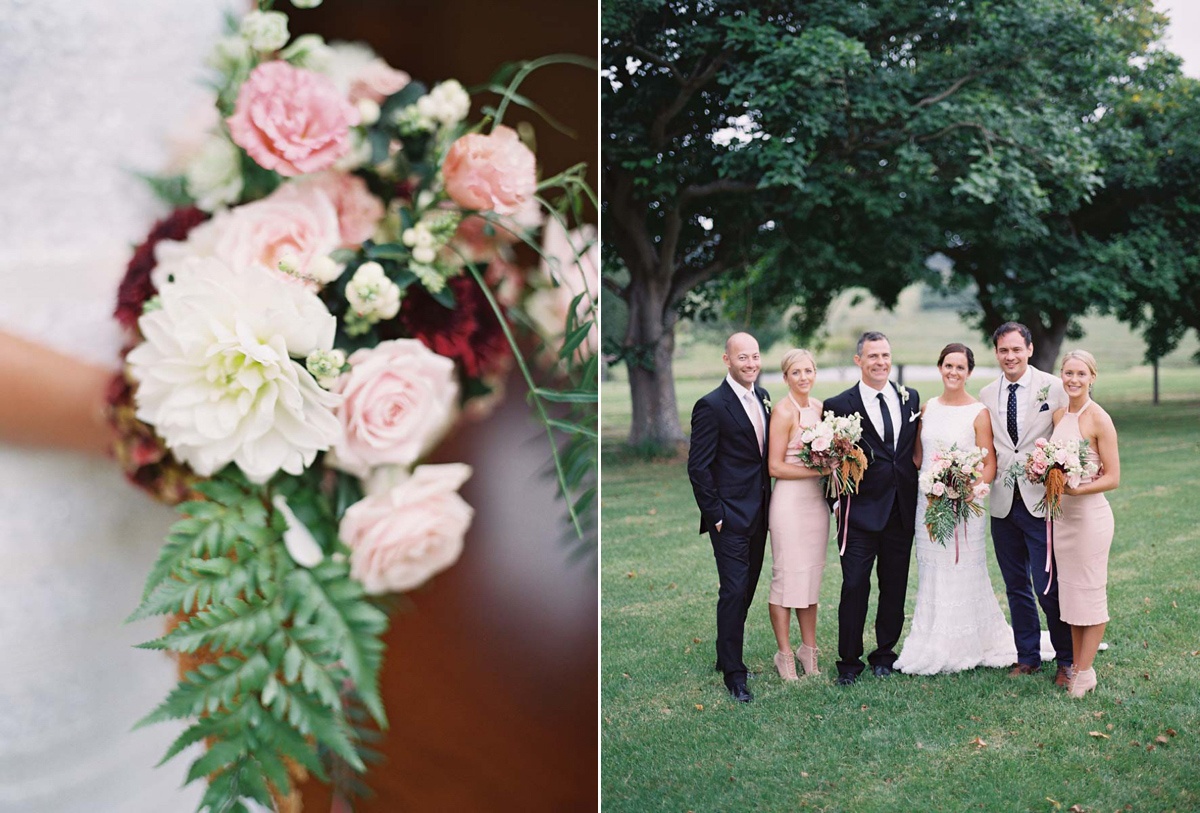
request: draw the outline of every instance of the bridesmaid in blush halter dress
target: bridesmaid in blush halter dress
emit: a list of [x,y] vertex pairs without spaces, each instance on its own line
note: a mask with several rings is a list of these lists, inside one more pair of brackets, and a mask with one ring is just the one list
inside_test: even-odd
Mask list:
[[1092,385],[1097,375],[1095,358],[1087,351],[1075,350],[1064,355],[1061,371],[1064,388],[1069,398],[1068,406],[1055,412],[1052,441],[1088,439],[1087,457],[1100,466],[1097,477],[1084,480],[1074,487],[1068,485],[1062,498],[1062,517],[1054,522],[1053,535],[1054,560],[1059,568],[1059,594],[1061,619],[1071,626],[1074,660],[1074,669],[1068,689],[1072,696],[1081,697],[1097,685],[1093,661],[1109,619],[1106,591],[1108,559],[1114,533],[1113,513],[1104,493],[1119,486],[1120,468],[1116,430],[1109,415],[1090,399]]
[[809,396],[816,377],[816,362],[807,350],[793,349],[784,355],[781,366],[788,389],[787,397],[772,411],[768,455],[768,471],[776,480],[769,508],[769,526],[772,557],[772,577],[769,596],[769,613],[778,648],[774,661],[781,678],[791,681],[798,679],[790,638],[790,610],[795,609],[803,643],[794,653],[806,675],[817,674],[816,621],[818,596],[824,568],[831,510],[824,498],[820,477],[826,472],[809,468],[800,463],[797,454],[800,432],[821,420],[821,402]]

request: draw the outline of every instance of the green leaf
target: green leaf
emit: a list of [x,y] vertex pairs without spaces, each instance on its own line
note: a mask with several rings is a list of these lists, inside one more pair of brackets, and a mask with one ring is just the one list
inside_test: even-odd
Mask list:
[[593,403],[598,401],[598,393],[594,391],[559,391],[543,388],[537,388],[533,391],[536,396],[548,401],[567,403]]
[[231,650],[265,642],[279,626],[282,620],[278,607],[257,596],[251,596],[248,601],[237,597],[222,605],[213,605],[181,623],[172,631],[159,639],[140,645],[142,649],[169,649],[181,652],[193,652],[202,647]]
[[583,425],[553,419],[547,420],[547,425],[555,429],[570,434],[581,434],[594,439],[598,437],[598,433],[593,429]]
[[244,660],[228,655],[222,657],[215,663],[204,663],[196,670],[188,673],[157,709],[136,724],[135,728],[170,719],[179,719],[197,716],[203,713],[211,714],[222,708],[229,710],[237,696],[260,691],[271,672],[271,667],[262,653],[255,653]]

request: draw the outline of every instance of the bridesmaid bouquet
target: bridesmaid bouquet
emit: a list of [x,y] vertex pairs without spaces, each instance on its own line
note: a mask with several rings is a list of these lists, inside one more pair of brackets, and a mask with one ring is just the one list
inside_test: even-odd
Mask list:
[[[429,465],[422,459],[460,421],[485,416],[514,364],[530,389],[530,402],[544,425],[567,512],[580,537],[594,488],[595,456],[597,246],[591,228],[573,228],[591,195],[582,165],[540,181],[535,156],[517,131],[501,123],[516,105],[539,110],[516,90],[532,70],[558,61],[591,66],[575,57],[549,58],[507,68],[482,89],[500,99],[481,121],[470,122],[471,96],[453,79],[427,88],[361,46],[331,46],[312,34],[290,40],[286,16],[265,2],[238,22],[213,53],[216,95],[207,125],[180,159],[178,175],[148,179],[175,208],[137,249],[120,289],[116,317],[130,331],[125,373],[111,392],[112,415],[122,437],[116,452],[132,480],[180,510],[131,620],[166,614],[176,621],[167,634],[142,646],[179,653],[187,670],[177,687],[140,725],[174,718],[190,721],[163,761],[197,742],[208,744],[187,777],[209,781],[201,810],[245,811],[243,800],[279,806],[305,772],[336,777],[366,770],[368,724],[387,725],[378,682],[388,619],[382,597],[413,589],[457,560],[474,511],[457,493],[472,471],[463,463]],[[538,385],[521,346],[535,350],[554,386]],[[522,269],[515,247],[524,244],[542,259],[536,270]]]
[[1035,450],[1028,454],[1024,463],[1015,463],[1006,473],[1006,485],[1013,488],[1021,477],[1036,485],[1043,485],[1045,489],[1044,495],[1037,505],[1035,510],[1045,510],[1048,519],[1059,519],[1062,513],[1061,499],[1066,487],[1077,487],[1086,478],[1094,477],[1098,472],[1098,465],[1087,459],[1089,441],[1085,438],[1073,440],[1056,441],[1040,438],[1035,443]]
[[940,449],[933,454],[930,467],[919,478],[919,490],[928,498],[924,522],[931,539],[946,547],[951,536],[955,540],[957,564],[958,558],[958,527],[968,521],[971,516],[982,516],[984,509],[980,501],[989,494],[990,488],[986,483],[974,483],[982,476],[987,450],[981,447],[961,449],[955,443],[948,449]]
[[832,498],[838,498],[844,494],[855,494],[867,468],[867,457],[857,445],[862,436],[861,415],[837,416],[828,410],[820,422],[804,429],[799,436],[797,451],[800,461],[806,466],[813,469],[828,468],[831,473],[825,477],[827,495]]

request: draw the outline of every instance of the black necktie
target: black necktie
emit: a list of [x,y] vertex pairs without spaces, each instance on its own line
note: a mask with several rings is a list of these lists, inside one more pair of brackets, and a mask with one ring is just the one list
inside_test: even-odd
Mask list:
[[1017,410],[1017,399],[1016,392],[1019,386],[1019,383],[1010,383],[1008,386],[1009,391],[1007,407],[1007,431],[1015,447],[1018,443]]
[[878,393],[877,397],[880,403],[884,428],[884,441],[886,446],[890,448],[894,448],[894,429],[889,408],[883,393]]

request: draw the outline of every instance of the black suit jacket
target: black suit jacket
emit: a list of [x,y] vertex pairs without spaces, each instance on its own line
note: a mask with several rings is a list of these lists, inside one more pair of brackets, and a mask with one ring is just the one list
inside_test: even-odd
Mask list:
[[[868,458],[868,466],[858,492],[850,497],[850,528],[870,532],[882,530],[888,521],[894,501],[899,497],[901,515],[906,531],[914,531],[917,496],[917,469],[912,459],[919,421],[912,416],[919,415],[919,396],[916,390],[905,387],[909,397],[901,403],[901,425],[893,429],[899,435],[895,450],[885,445],[867,414],[857,384],[824,402],[824,409],[840,416],[861,415],[862,437],[859,444]],[[839,527],[845,521],[844,514],[847,502],[843,499],[840,506]]]
[[[760,453],[753,425],[729,383],[725,379],[719,387],[701,398],[694,406],[688,461],[688,473],[701,514],[700,533],[705,533],[723,521],[722,533],[734,532],[744,534],[756,529],[759,522],[765,522],[770,495],[770,479],[767,467],[766,446],[769,442],[770,412],[764,409],[764,449]],[[755,385],[755,398],[761,402],[770,400],[767,391]]]

